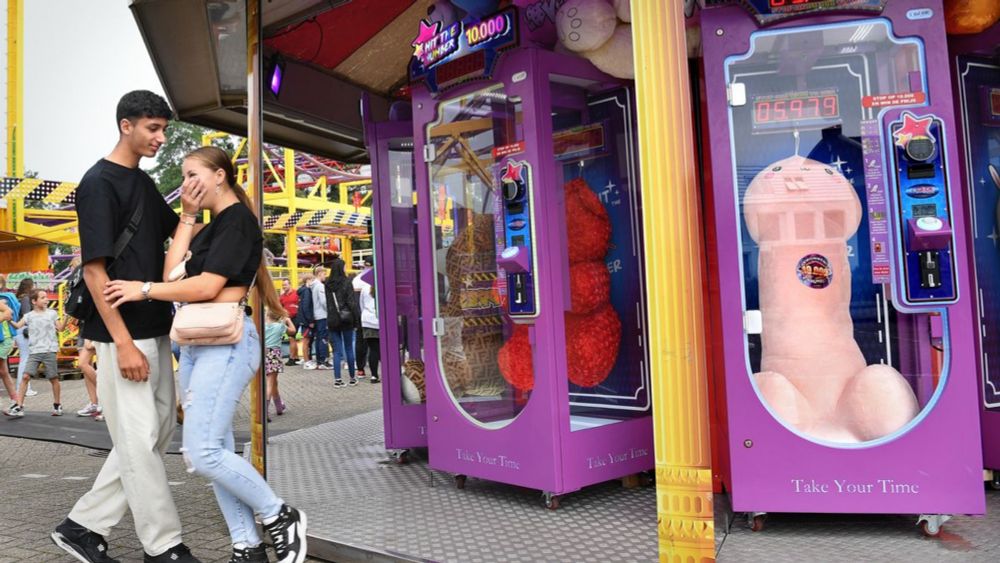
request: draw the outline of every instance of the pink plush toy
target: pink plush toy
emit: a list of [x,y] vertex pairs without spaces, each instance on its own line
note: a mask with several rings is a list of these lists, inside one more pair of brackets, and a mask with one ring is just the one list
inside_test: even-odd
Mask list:
[[766,405],[782,420],[807,436],[830,441],[852,443],[869,441],[895,432],[915,417],[920,409],[911,387],[894,368],[884,365],[868,366],[853,336],[853,322],[850,315],[851,277],[846,241],[856,232],[863,212],[854,188],[839,172],[819,162],[796,155],[771,164],[754,178],[745,195],[743,209],[748,231],[759,246],[759,304],[763,322],[761,372],[753,376]]

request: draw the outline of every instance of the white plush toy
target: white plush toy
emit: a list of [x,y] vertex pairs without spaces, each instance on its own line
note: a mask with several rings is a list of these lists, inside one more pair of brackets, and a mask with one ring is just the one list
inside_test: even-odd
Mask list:
[[629,24],[631,22],[630,5],[630,0],[614,0],[614,6],[618,19]]
[[627,24],[618,24],[611,38],[601,46],[596,49],[581,54],[589,60],[601,71],[618,78],[631,79],[635,78],[632,43],[631,26]]
[[567,0],[558,10],[556,16],[556,26],[559,39],[562,44],[571,50],[577,52],[589,51],[598,48],[610,39],[614,32],[617,22],[615,10],[606,0]]
[[559,52],[568,50],[591,61],[598,69],[617,78],[634,79],[635,75],[633,58],[630,19],[630,0],[567,0],[556,13],[556,24],[559,40],[555,50]]

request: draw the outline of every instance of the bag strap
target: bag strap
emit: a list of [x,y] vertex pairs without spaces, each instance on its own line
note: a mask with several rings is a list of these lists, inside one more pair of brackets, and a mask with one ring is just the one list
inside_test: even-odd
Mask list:
[[141,201],[133,213],[127,226],[117,240],[114,247],[113,260],[117,260],[129,243],[133,236],[137,231],[142,217],[144,205]]
[[247,305],[249,297],[253,290],[257,277],[257,273],[255,272],[251,283],[245,296],[240,300],[239,305],[244,307]]

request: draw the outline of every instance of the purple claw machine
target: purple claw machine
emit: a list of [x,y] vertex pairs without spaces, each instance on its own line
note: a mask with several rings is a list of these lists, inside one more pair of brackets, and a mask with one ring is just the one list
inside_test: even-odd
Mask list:
[[713,3],[701,13],[722,314],[722,359],[725,375],[730,465],[725,481],[734,510],[748,513],[752,529],[761,530],[766,512],[915,513],[924,532],[934,536],[951,514],[983,514],[984,508],[975,369],[974,328],[958,155],[941,0],[745,0]]
[[975,293],[971,302],[979,328],[976,335],[980,384],[984,466],[989,472],[987,478],[994,489],[1000,489],[1000,244],[1000,111],[1000,22],[974,35],[955,35],[950,38],[950,50],[955,82],[956,108],[961,124],[961,160],[967,208],[970,218],[968,228],[973,250],[969,256],[970,269],[974,274]]
[[420,283],[417,244],[417,201],[414,187],[413,132],[409,104],[398,102],[391,107],[389,121],[376,123],[369,120],[366,99],[362,108],[366,119],[366,140],[371,160],[375,202],[373,208],[374,235],[377,277],[375,282],[380,324],[381,369],[383,376],[383,410],[385,446],[395,462],[407,462],[409,449],[427,447],[426,404],[424,385],[424,355],[420,308]]
[[[422,24],[411,65],[420,265],[430,467],[453,473],[460,489],[468,476],[541,490],[548,508],[557,508],[560,496],[595,483],[642,473],[653,468],[650,381],[645,340],[641,224],[631,83],[600,73],[588,61],[520,42],[518,11],[512,7],[479,20]],[[450,221],[451,230],[437,228],[437,221]]]

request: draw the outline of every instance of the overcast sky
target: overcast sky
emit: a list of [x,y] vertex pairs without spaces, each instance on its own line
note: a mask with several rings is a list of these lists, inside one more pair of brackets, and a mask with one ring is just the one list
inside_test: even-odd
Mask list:
[[[39,172],[40,178],[76,182],[95,161],[110,152],[116,142],[115,107],[122,93],[136,89],[148,89],[163,95],[162,89],[126,0],[25,0],[24,83],[24,168]],[[153,161],[143,160],[144,167],[151,165]],[[6,72],[1,78],[6,83]]]

